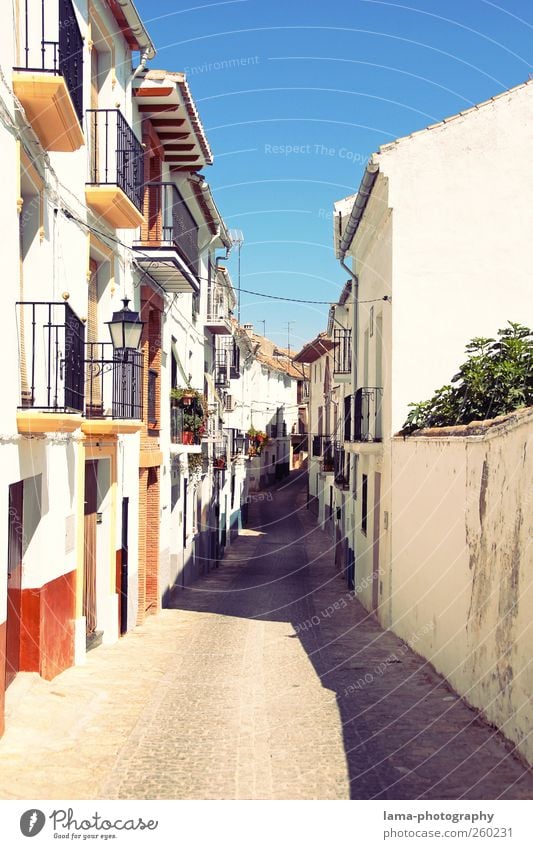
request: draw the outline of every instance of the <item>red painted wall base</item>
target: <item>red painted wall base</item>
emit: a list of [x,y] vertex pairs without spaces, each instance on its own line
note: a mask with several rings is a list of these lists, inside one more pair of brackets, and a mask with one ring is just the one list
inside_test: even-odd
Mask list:
[[37,671],[45,679],[50,680],[74,663],[74,633],[76,578],[76,572],[74,571],[54,580],[37,589],[22,589],[21,631],[21,646],[20,667],[21,671]]

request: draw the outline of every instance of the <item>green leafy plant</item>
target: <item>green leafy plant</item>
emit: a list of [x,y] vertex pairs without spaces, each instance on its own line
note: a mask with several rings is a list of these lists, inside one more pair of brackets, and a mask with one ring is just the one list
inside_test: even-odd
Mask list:
[[497,338],[475,337],[466,347],[468,358],[448,385],[441,387],[429,400],[409,405],[410,411],[401,431],[405,435],[422,428],[467,424],[475,420],[486,420],[533,403],[533,331],[517,323],[509,322],[509,326],[499,330]]
[[190,430],[196,433],[201,433],[205,432],[205,426],[208,415],[208,408],[205,396],[197,390],[188,388],[175,388],[170,391],[170,396],[173,404],[183,410],[183,425],[185,430]]

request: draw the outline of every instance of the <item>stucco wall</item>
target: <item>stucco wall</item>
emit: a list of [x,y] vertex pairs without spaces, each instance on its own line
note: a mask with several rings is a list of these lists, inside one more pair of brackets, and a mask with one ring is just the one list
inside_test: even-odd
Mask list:
[[399,430],[408,412],[408,404],[429,398],[436,388],[448,382],[464,358],[464,346],[473,336],[493,336],[509,319],[532,326],[533,304],[530,294],[533,275],[530,223],[533,200],[533,170],[527,165],[527,152],[533,147],[533,83],[529,83],[463,115],[387,147],[379,155],[381,173],[389,178],[389,203],[393,217],[393,259],[392,342],[394,352],[392,382],[393,433]]
[[533,720],[530,698],[533,686],[531,610],[533,606],[533,559],[530,552],[533,529],[533,409],[506,420],[478,436],[459,435],[397,438],[392,441],[392,629],[407,642],[426,625],[431,626],[417,642],[416,650],[430,661],[449,680],[453,687],[511,739],[528,759],[533,762],[533,741],[530,734]]

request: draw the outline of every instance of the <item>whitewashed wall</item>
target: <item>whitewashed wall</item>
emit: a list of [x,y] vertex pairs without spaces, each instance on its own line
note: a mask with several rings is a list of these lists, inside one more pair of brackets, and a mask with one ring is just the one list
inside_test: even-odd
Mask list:
[[392,629],[409,644],[417,634],[416,647],[469,703],[478,708],[513,741],[527,758],[533,762],[531,691],[533,687],[532,645],[533,567],[531,544],[533,533],[533,412],[531,408],[524,414],[512,416],[499,426],[487,430],[484,436],[464,436],[465,429],[457,428],[456,435],[423,437],[397,438],[392,441],[393,478],[392,487]]

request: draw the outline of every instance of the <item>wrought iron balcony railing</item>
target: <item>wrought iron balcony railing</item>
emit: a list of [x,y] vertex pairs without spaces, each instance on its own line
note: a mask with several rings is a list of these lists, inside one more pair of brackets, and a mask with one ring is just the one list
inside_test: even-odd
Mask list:
[[85,342],[85,325],[66,302],[18,302],[17,306],[20,382],[21,389],[20,408],[62,413],[83,413],[87,418],[142,419],[143,360],[141,351],[114,349],[111,343]]
[[20,25],[21,33],[19,65],[14,70],[60,75],[64,78],[80,123],[83,118],[83,40],[77,21],[72,0],[27,0],[23,0]]
[[202,435],[197,431],[188,430],[184,426],[184,409],[174,405],[171,400],[170,418],[171,443],[176,444],[199,445],[202,443]]
[[321,471],[333,471],[334,466],[333,443],[330,436],[318,434],[312,436],[312,456],[321,458]]
[[382,439],[382,432],[381,411],[383,390],[379,387],[362,387],[355,392],[354,413],[354,430],[353,439],[357,442],[380,442]]
[[81,413],[84,408],[84,386],[85,326],[66,302],[20,302],[16,304],[17,312],[19,347],[20,386],[21,392],[20,407],[52,412]]
[[334,373],[347,375],[351,374],[352,360],[351,329],[340,328],[334,330]]
[[116,109],[87,109],[88,133],[90,141],[89,185],[100,186],[118,186],[138,210],[142,210],[143,202],[143,181],[144,167],[142,146],[121,112]]
[[227,388],[229,385],[230,376],[229,369],[229,362],[228,351],[224,346],[216,349],[215,364],[215,386],[219,388]]
[[90,419],[107,418],[127,420],[142,420],[143,412],[142,394],[143,390],[143,357],[142,352],[130,349],[113,349],[112,343],[86,343],[85,408],[85,416]]
[[153,182],[144,184],[142,209],[145,222],[140,231],[138,243],[150,247],[172,247],[176,249],[191,271],[198,277],[199,258],[198,239],[198,226],[184,199],[175,184],[168,182]]
[[352,394],[344,397],[344,441],[351,441],[352,437]]
[[345,452],[340,443],[336,443],[334,451],[334,479],[336,485],[343,489],[348,489],[349,485],[349,464],[346,460]]

